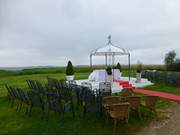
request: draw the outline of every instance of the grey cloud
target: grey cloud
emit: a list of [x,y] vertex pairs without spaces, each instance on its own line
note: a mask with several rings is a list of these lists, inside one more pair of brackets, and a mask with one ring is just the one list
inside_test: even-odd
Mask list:
[[[164,55],[169,51],[175,49],[178,54],[180,53],[180,49],[179,45],[180,41],[180,21],[179,17],[180,11],[180,1],[176,0],[152,0],[148,1],[140,0],[135,1],[129,0],[125,1],[109,0],[92,0],[90,1],[80,0],[14,0],[0,0],[0,56],[1,66],[14,66],[49,65],[66,65],[67,60],[71,59],[74,64],[89,64],[89,54],[91,50],[105,45],[107,41],[106,37],[108,34],[112,34],[113,43],[118,46],[129,49],[132,54],[132,63],[135,63],[139,60],[147,64],[162,64]],[[95,58],[95,63],[104,63],[104,58]],[[117,59],[123,63],[127,63],[125,56]]]

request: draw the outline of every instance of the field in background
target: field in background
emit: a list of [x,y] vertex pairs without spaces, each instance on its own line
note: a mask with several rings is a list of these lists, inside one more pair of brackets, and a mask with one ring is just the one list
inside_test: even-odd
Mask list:
[[[65,73],[65,69],[67,68],[63,67],[44,67],[46,68],[40,67],[42,68],[34,68],[18,70],[10,70],[10,68],[6,69],[8,70],[2,70],[1,68],[0,73],[0,77],[7,76],[25,75],[40,74],[48,74],[61,73]],[[98,65],[97,66],[93,66],[91,69],[89,66],[78,66],[74,67],[75,73],[82,73],[87,72],[85,73],[89,72],[89,73],[93,71],[95,69],[104,69],[105,67],[106,66]],[[143,70],[159,70],[164,71],[165,69],[163,65],[143,65]],[[124,65],[122,65],[122,71],[124,71],[128,70],[128,66]],[[131,69],[132,71],[136,70],[137,65],[131,65]]]

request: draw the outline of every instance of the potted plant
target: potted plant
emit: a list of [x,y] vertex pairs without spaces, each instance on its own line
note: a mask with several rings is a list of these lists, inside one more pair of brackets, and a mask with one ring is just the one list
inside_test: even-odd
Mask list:
[[108,75],[108,81],[112,82],[113,80],[112,73],[112,69],[109,65],[106,69],[106,71]]
[[73,66],[71,62],[72,61],[68,61],[68,63],[66,69],[66,78],[69,82],[70,81],[74,79],[74,71]]
[[142,67],[142,63],[140,62],[139,61],[137,65],[136,78],[136,83],[142,82],[141,81],[141,77]]
[[116,68],[119,69],[120,73],[120,77],[122,74],[122,70],[121,65],[118,61]]

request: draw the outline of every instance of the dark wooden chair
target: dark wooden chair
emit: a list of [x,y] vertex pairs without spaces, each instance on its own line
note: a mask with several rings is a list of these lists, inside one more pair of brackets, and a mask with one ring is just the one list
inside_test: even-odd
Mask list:
[[134,111],[137,111],[140,118],[141,119],[142,119],[140,109],[141,101],[141,97],[135,96],[131,96],[127,97],[127,100],[130,105],[130,109]]
[[8,96],[7,94],[9,101],[11,102],[11,106],[12,108],[16,99],[16,96],[14,94],[14,92],[13,92],[11,87],[6,84],[5,85],[5,86],[8,92]]
[[124,122],[128,123],[129,117],[129,103],[121,103],[119,104],[114,104],[110,106],[110,111],[108,112],[110,117],[113,119],[114,123],[114,127],[113,131],[115,134],[117,122],[120,121],[126,121]]
[[84,117],[86,113],[89,112],[100,112],[100,103],[97,96],[96,96],[95,92],[88,88],[89,87],[85,87],[84,86],[82,95],[83,97],[83,106],[84,112],[83,110]]
[[30,101],[30,103],[28,115],[31,116],[32,108],[35,107],[40,107],[42,111],[41,119],[42,118],[43,119],[44,118],[45,110],[46,103],[44,102],[42,98],[39,94],[38,92],[32,91],[28,91],[28,93],[27,93],[29,97]]
[[158,100],[158,96],[153,96],[147,95],[149,96],[144,96],[145,100],[144,98],[144,101],[141,102],[141,106],[150,110],[151,112],[152,114],[152,112],[156,113],[156,104]]
[[132,89],[125,88],[123,89],[122,90],[118,95],[126,97],[129,96],[133,96],[133,92]]
[[17,88],[17,91],[20,98],[19,97],[20,102],[19,111],[20,111],[23,105],[26,106],[26,110],[25,114],[29,113],[28,112],[29,107],[31,103],[30,102],[29,95],[28,97],[27,93],[24,92],[21,88]]

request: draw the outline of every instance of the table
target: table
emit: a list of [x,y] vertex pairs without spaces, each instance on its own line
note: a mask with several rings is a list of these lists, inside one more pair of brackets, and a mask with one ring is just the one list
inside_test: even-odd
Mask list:
[[108,75],[106,71],[107,70],[102,69],[100,70],[95,70],[89,75],[88,80],[88,81],[97,82],[106,82],[108,79]]
[[[97,82],[106,82],[108,79],[108,75],[105,69],[101,69],[99,70],[95,70],[89,75],[88,80],[88,81]],[[121,73],[119,69],[112,69],[113,80],[120,80],[121,76]]]

